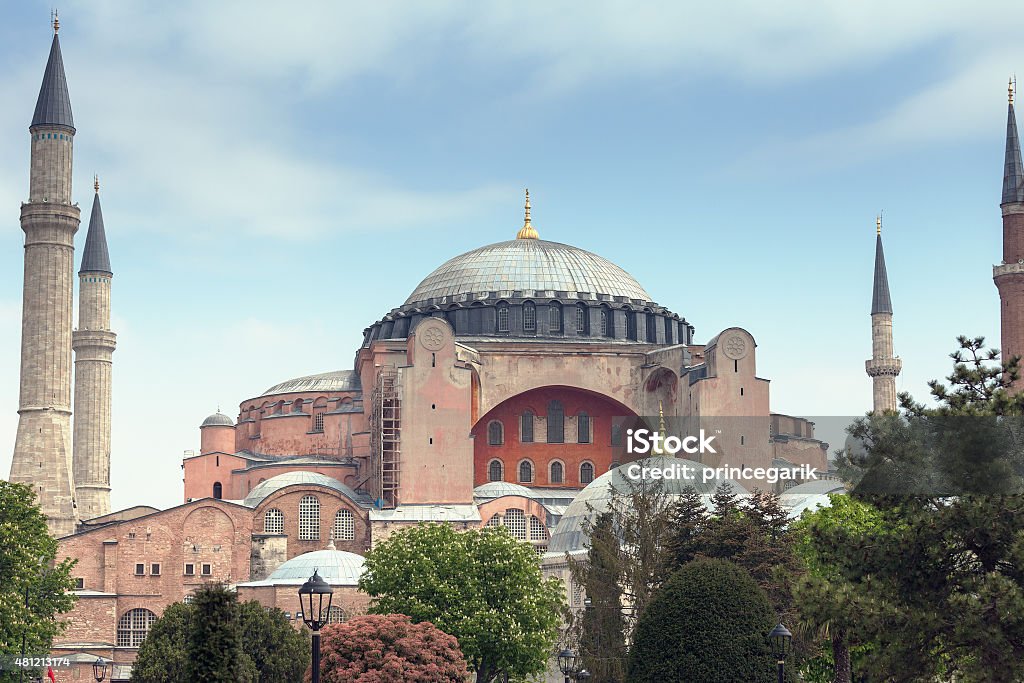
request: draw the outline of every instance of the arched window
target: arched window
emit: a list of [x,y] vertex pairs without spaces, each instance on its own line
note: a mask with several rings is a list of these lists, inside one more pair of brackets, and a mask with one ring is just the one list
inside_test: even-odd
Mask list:
[[212,494],[214,499],[222,499],[222,484],[219,482],[214,482]]
[[324,414],[323,410],[318,410],[314,409],[313,422],[313,426],[312,433],[322,433],[324,430]]
[[488,527],[497,527],[502,525],[502,518],[500,514],[494,514],[488,521],[485,526]]
[[318,540],[320,537],[320,502],[315,496],[309,495],[301,497],[299,508],[299,540]]
[[137,608],[129,611],[120,617],[117,627],[116,640],[118,647],[138,648],[142,643],[151,626],[156,619],[156,615],[150,610],[142,608]]
[[488,423],[488,444],[492,446],[501,445],[503,444],[503,423],[497,420],[494,420]]
[[524,511],[516,508],[506,510],[504,519],[504,523],[506,527],[514,537],[520,540],[527,540],[527,534],[526,519]]
[[336,513],[333,526],[333,539],[343,541],[350,541],[355,539],[355,531],[354,516],[351,510],[343,508]]
[[532,443],[534,440],[534,414],[530,411],[525,411],[520,418],[520,441],[523,443]]
[[327,623],[344,623],[347,619],[346,615],[343,609],[337,605],[333,605],[328,608],[327,615]]
[[292,407],[292,413],[303,413],[303,399],[299,398],[294,400]]
[[607,308],[602,306],[600,310],[600,336],[605,337],[609,336],[609,318],[608,314],[609,312]]
[[550,475],[549,479],[551,484],[560,484],[564,482],[564,467],[562,463],[557,461],[555,461],[550,464]]
[[591,483],[594,478],[594,467],[592,463],[588,462],[585,462],[580,465],[580,482],[585,485]]
[[531,462],[526,459],[519,464],[519,481],[525,483],[531,483],[533,480],[533,466]]
[[528,301],[523,304],[523,328],[525,333],[535,333],[537,328],[536,311],[536,305],[532,302]]
[[264,533],[271,534],[284,534],[284,516],[281,510],[276,508],[271,508],[266,511],[264,518]]
[[547,529],[543,522],[538,517],[530,515],[530,541],[547,541],[549,536]]
[[591,421],[589,415],[582,411],[577,418],[577,442],[581,444],[591,443]]
[[665,336],[665,342],[670,345],[674,343],[673,322],[671,319],[666,317],[664,320]]
[[580,303],[576,308],[576,314],[575,318],[576,322],[576,332],[580,335],[586,335],[588,332],[588,324],[586,306]]
[[495,482],[496,481],[503,481],[503,466],[500,460],[495,459],[490,462],[488,468],[488,475],[489,481]]
[[451,306],[447,311],[445,315],[447,321],[452,328],[453,332],[458,333],[456,322],[457,316],[456,314],[457,308],[456,306]]
[[657,339],[657,319],[651,310],[646,312],[646,335],[648,343],[656,343]]
[[509,310],[507,304],[502,303],[497,306],[497,332],[502,333],[506,333],[510,331],[509,322]]
[[549,331],[554,332],[560,332],[562,327],[562,316],[561,305],[557,302],[551,302],[549,306]]
[[547,443],[564,443],[564,410],[562,405],[558,400],[553,400],[548,404],[547,427]]
[[626,310],[626,333],[627,339],[633,340],[637,340],[637,323],[636,312],[631,310]]
[[481,334],[483,331],[483,304],[475,301],[471,306],[469,314],[469,334]]

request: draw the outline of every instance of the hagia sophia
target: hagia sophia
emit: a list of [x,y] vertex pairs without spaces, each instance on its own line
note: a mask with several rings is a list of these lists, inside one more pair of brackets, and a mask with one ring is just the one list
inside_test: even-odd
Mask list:
[[[536,548],[543,571],[563,578],[571,605],[582,599],[566,571],[566,554],[586,551],[583,520],[622,487],[626,429],[636,426],[714,426],[719,437],[716,454],[690,457],[696,467],[818,468],[821,479],[774,484],[793,516],[844,487],[828,474],[828,444],[816,438],[812,421],[772,411],[769,380],[758,376],[756,337],[739,324],[706,336],[665,302],[655,302],[639,280],[605,258],[580,247],[543,239],[533,223],[528,192],[522,226],[509,226],[509,241],[474,246],[430,271],[404,301],[368,324],[350,367],[340,359],[319,374],[291,379],[263,378],[269,389],[239,401],[236,415],[215,412],[199,424],[200,450],[182,461],[184,487],[181,504],[165,510],[142,506],[112,512],[109,485],[112,375],[116,337],[110,326],[113,278],[97,182],[79,270],[78,324],[73,324],[74,239],[80,216],[70,188],[75,128],[56,26],[31,125],[30,193],[20,212],[26,241],[19,422],[10,480],[33,485],[63,555],[75,558],[78,601],[54,650],[84,669],[100,655],[116,663],[113,680],[127,680],[138,646],[163,609],[210,581],[235,585],[240,596],[293,613],[296,589],[316,568],[336,588],[332,621],[365,611],[369,599],[356,588],[365,552],[397,530],[424,521],[447,522],[461,529],[499,525]],[[1004,256],[994,273],[1002,303],[1004,357],[1024,352],[1024,179],[1011,97],[1003,194]],[[902,369],[892,339],[892,310],[879,225],[871,307],[872,358],[866,362],[876,411],[896,409],[895,379]],[[733,480],[739,492],[771,483]],[[717,477],[697,488],[707,495],[724,479]],[[88,679],[74,666],[60,680]]]

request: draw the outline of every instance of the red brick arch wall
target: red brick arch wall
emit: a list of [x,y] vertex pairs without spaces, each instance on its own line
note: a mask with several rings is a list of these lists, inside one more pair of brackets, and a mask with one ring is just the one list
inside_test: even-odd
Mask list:
[[[574,388],[557,386],[531,390],[508,399],[496,406],[478,420],[472,431],[474,438],[474,486],[489,482],[488,472],[489,462],[498,458],[503,464],[505,481],[519,483],[519,463],[524,459],[530,460],[534,467],[534,481],[523,485],[551,487],[580,488],[579,467],[585,460],[594,463],[594,478],[608,471],[617,450],[611,446],[612,418],[635,415],[632,410],[605,396]],[[555,444],[541,443],[546,437],[546,427],[535,423],[533,443],[522,443],[520,437],[520,416],[528,410],[539,416],[547,416],[549,402],[559,400],[564,408],[566,441],[575,441],[576,429],[570,418],[584,411],[591,419],[591,444],[569,443]],[[503,424],[504,444],[492,447],[488,441],[488,425],[496,419]],[[557,460],[564,464],[564,480],[560,485],[549,482],[550,463]]]

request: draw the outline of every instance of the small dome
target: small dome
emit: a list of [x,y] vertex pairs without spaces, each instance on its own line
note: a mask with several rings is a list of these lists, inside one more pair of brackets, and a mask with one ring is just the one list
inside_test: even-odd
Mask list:
[[340,370],[295,378],[282,382],[267,389],[261,396],[289,393],[304,392],[360,391],[360,377],[352,370]]
[[[566,509],[550,538],[547,552],[562,555],[586,549],[586,534],[583,529],[585,519],[595,520],[598,514],[608,510],[614,492],[628,496],[632,481],[626,477],[628,468],[635,463],[626,463],[601,475],[583,489]],[[729,483],[734,493],[742,496],[748,493],[744,487],[732,480],[716,477],[705,483],[702,476],[697,476],[693,479],[661,479],[665,491],[671,498],[682,494],[686,488],[692,487],[701,495],[705,506],[711,509],[710,498],[721,483]],[[681,472],[683,467],[693,468],[686,471],[697,473],[709,468],[701,463],[666,456],[645,459],[642,466],[654,468],[673,468]]]
[[345,484],[331,477],[315,472],[299,470],[280,474],[263,481],[251,490],[242,503],[249,507],[256,507],[266,498],[277,491],[286,487],[296,485],[317,485],[326,487],[339,492],[355,502],[359,502],[362,498]]
[[207,417],[202,423],[200,427],[217,426],[234,426],[234,420],[228,416],[220,412],[217,412]]
[[629,273],[605,258],[570,245],[536,239],[517,239],[484,246],[455,257],[443,264],[426,277],[406,300],[406,305],[454,299],[460,295],[477,294],[494,291],[521,291],[530,297],[535,292],[567,292],[574,300],[578,293],[585,293],[596,299],[598,295],[619,296],[632,300],[653,301],[650,295]]
[[473,494],[474,498],[481,499],[496,499],[505,496],[519,496],[527,498],[533,498],[534,494],[529,488],[515,483],[500,481],[485,483],[475,488]]
[[364,570],[364,558],[358,554],[332,549],[326,549],[300,555],[281,564],[264,582],[271,584],[289,584],[300,585],[310,578],[315,570],[329,585],[340,586],[356,586]]

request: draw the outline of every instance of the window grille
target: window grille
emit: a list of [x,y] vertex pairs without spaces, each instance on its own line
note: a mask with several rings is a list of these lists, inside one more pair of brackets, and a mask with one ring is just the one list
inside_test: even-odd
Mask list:
[[530,516],[530,541],[548,541],[548,532],[546,527],[542,521],[536,516]]
[[515,538],[525,541],[527,538],[527,533],[526,520],[524,510],[513,508],[506,510],[504,524],[509,531]]
[[281,510],[273,508],[266,511],[264,519],[264,533],[273,534],[284,534],[284,516]]
[[319,501],[315,496],[307,495],[300,500],[299,511],[299,540],[318,540],[320,536],[320,506]]
[[525,302],[523,309],[523,318],[524,332],[531,333],[536,332],[536,310],[535,305],[531,302]]
[[504,305],[497,307],[497,332],[509,332],[509,314],[508,307]]
[[156,619],[156,615],[148,609],[136,608],[127,612],[119,619],[116,633],[117,647],[123,647],[138,648],[143,641],[150,627]]
[[333,527],[334,540],[350,541],[355,539],[355,531],[354,516],[351,510],[342,507],[336,514]]

